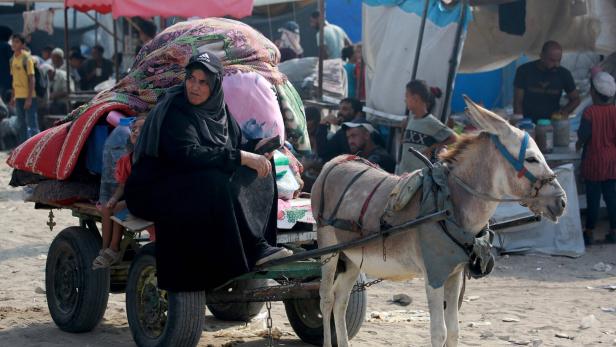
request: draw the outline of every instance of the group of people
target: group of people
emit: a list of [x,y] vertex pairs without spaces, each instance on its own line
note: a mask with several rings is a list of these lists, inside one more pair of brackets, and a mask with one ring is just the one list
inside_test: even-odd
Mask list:
[[[612,75],[594,67],[590,72],[592,105],[583,110],[580,127],[577,132],[578,138],[576,145],[577,150],[582,150],[581,175],[585,186],[587,207],[585,225],[583,236],[586,245],[595,243],[594,232],[599,214],[601,195],[607,205],[610,228],[605,237],[606,242],[616,243],[616,107],[613,102],[616,91],[616,84]],[[539,59],[522,65],[517,69],[515,79],[514,112],[537,122],[541,119],[567,119],[580,104],[580,96],[571,73],[560,64],[563,52],[561,45],[554,41],[548,41],[543,45]],[[563,93],[567,96],[567,103],[561,107],[560,100]]]
[[[6,109],[5,116],[0,118],[0,150],[14,147],[39,132],[44,125],[42,117],[46,115],[65,115],[71,110],[67,100],[69,93],[77,90],[84,91],[93,90],[96,85],[114,76],[114,65],[112,61],[104,57],[105,49],[97,44],[90,51],[90,57],[85,57],[80,46],[74,46],[66,53],[60,47],[46,46],[42,48],[39,55],[33,54],[29,47],[29,38],[17,33],[5,26],[0,26],[0,101],[2,109]],[[153,22],[145,20],[137,20],[137,26],[140,46],[147,43],[156,35],[157,29]],[[69,54],[70,78],[67,74],[65,54]]]

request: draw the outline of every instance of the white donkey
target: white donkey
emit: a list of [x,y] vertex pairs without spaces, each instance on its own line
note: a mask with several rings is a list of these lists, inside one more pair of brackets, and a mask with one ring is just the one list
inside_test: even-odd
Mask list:
[[[555,222],[563,214],[567,197],[534,141],[524,132],[511,126],[504,119],[466,99],[469,119],[484,131],[476,136],[463,137],[452,150],[441,156],[448,173],[443,184],[449,188],[453,216],[458,226],[472,238],[483,230],[504,195],[519,201],[537,215],[542,215]],[[349,296],[360,271],[376,278],[402,280],[418,277],[426,278],[426,290],[429,306],[432,347],[457,346],[459,333],[458,314],[466,261],[450,262],[451,255],[460,250],[454,241],[444,244],[433,245],[422,241],[423,235],[444,235],[444,229],[437,223],[427,223],[403,232],[337,253],[323,265],[320,292],[324,332],[324,346],[331,346],[330,318],[333,311],[338,347],[349,346],[345,318]],[[312,206],[314,215],[318,218],[318,244],[320,248],[349,241],[377,232],[386,225],[400,225],[419,216],[421,193],[416,193],[393,213],[384,213],[385,206],[391,205],[391,192],[405,179],[368,166],[363,162],[340,156],[327,163],[312,188]],[[441,280],[431,280],[439,270]]]

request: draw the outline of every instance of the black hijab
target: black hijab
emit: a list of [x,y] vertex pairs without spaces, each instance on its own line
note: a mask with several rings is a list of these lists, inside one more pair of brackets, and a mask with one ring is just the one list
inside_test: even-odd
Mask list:
[[224,146],[228,139],[228,121],[222,86],[223,67],[219,59],[212,53],[205,52],[197,56],[193,56],[186,67],[186,80],[195,69],[199,69],[205,72],[211,92],[210,96],[204,103],[197,105],[191,105],[186,94],[186,83],[168,89],[148,116],[145,122],[135,147],[133,158],[135,163],[144,156],[158,157],[159,151],[160,133],[164,119],[171,107],[176,108],[185,115],[198,118],[200,126],[198,130],[202,136],[213,146]]

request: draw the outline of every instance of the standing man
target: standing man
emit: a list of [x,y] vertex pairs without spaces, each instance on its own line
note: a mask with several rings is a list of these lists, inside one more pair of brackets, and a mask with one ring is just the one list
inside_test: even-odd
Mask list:
[[[553,114],[558,113],[568,116],[580,104],[580,98],[571,73],[565,68],[560,65],[562,54],[562,47],[556,41],[547,41],[542,48],[540,59],[522,65],[517,69],[514,82],[515,91],[514,96],[514,114],[522,114],[525,118],[530,118],[535,122],[542,118],[550,119]],[[561,108],[559,104],[563,89],[567,95],[569,100],[568,104]]]
[[70,73],[71,77],[76,84],[79,90],[86,90],[87,86],[83,77],[85,76],[84,67],[84,62],[85,58],[81,55],[80,51],[74,51],[69,57]]
[[0,97],[5,98],[4,101],[7,102],[9,101],[7,94],[11,89],[12,85],[11,80],[10,65],[10,61],[12,54],[11,46],[8,42],[10,39],[12,34],[12,30],[5,26],[0,26]]
[[51,54],[51,64],[55,70],[62,70],[66,71],[66,65],[64,59],[64,51],[60,48],[54,48]]
[[84,71],[85,75],[82,76],[82,89],[87,90],[93,90],[96,85],[108,79],[113,73],[113,63],[109,60],[103,57],[104,51],[103,46],[97,45],[92,48],[92,58],[88,60],[84,63]]
[[[341,58],[342,50],[344,47],[352,45],[352,43],[345,31],[337,25],[331,24],[324,20],[324,26],[323,30],[324,34],[325,56],[325,59],[330,59]],[[320,40],[320,25],[321,15],[319,11],[315,11],[311,14],[310,21],[310,26],[316,30],[317,47],[319,46]]]
[[12,48],[14,53],[11,59],[12,92],[11,103],[15,108],[18,119],[19,131],[19,143],[22,143],[39,132],[36,95],[35,90],[35,67],[33,59],[25,49],[25,38],[19,34],[14,34],[11,38]]
[[74,84],[71,78],[70,85],[71,90],[67,90],[67,75],[66,71],[55,67],[55,63],[54,66],[48,69],[47,71],[49,83],[49,114],[66,114],[67,112],[66,98],[68,97],[70,91],[74,90]]

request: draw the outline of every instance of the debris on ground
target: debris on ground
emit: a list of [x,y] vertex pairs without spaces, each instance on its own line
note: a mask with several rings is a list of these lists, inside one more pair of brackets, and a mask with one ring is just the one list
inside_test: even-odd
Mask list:
[[411,304],[412,302],[412,298],[409,296],[405,294],[397,294],[393,296],[392,302],[401,306],[407,306]]

